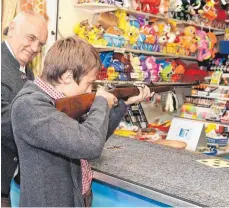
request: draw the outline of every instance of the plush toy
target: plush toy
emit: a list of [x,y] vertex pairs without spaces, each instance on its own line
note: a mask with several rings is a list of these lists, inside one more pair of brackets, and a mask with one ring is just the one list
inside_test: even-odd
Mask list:
[[196,36],[196,28],[192,26],[189,26],[184,28],[184,35],[180,37],[180,46],[183,50],[184,48],[185,54],[183,55],[190,55],[190,49],[193,44],[194,44]]
[[212,32],[208,32],[207,35],[207,37],[209,41],[209,49],[211,53],[211,58],[214,58],[215,56],[216,51],[217,53],[217,48],[216,50],[215,46],[217,42],[217,39],[215,34]]
[[132,72],[133,68],[130,61],[130,56],[128,54],[114,53],[113,58],[115,60],[117,60],[124,64],[124,73],[127,73],[128,74]]
[[110,46],[117,47],[123,47],[125,45],[125,41],[123,35],[123,33],[118,27],[114,26],[115,27],[110,27],[107,29],[105,34],[104,35],[104,39],[109,43],[106,45]]
[[113,59],[112,56],[113,58],[113,52],[103,52],[101,53],[100,54],[100,58],[102,65],[106,68],[108,68],[110,66]]
[[108,79],[109,80],[114,80],[118,79],[119,75],[119,73],[115,71],[115,68],[113,67],[108,67],[107,71]]
[[115,14],[118,18],[118,26],[121,30],[125,31],[126,29],[129,25],[127,24],[129,24],[127,14],[128,13],[124,10],[117,10],[115,13]]
[[139,33],[139,29],[133,26],[129,26],[126,31],[128,32],[129,42],[129,44],[133,45],[134,44],[137,42],[138,37]]
[[182,0],[170,0],[170,5],[169,9],[172,14],[172,15],[174,18],[177,12],[181,12],[182,10]]
[[170,93],[169,91],[167,96],[165,110],[168,112],[173,112],[177,110],[178,108],[178,101],[175,93],[171,92]]
[[159,76],[159,66],[156,62],[156,61],[155,57],[151,56],[149,57],[147,57],[146,62],[147,69],[150,74],[150,80],[151,82],[155,82],[159,81],[160,77]]
[[191,15],[190,15],[188,10],[189,2],[186,0],[176,0],[171,2],[171,7],[172,5],[171,9],[173,16],[173,18],[180,20],[186,20],[186,21],[191,19]]
[[161,2],[159,8],[159,13],[162,15],[168,16],[167,15],[169,8],[169,0],[161,0]]
[[197,56],[198,61],[203,61],[209,59],[211,57],[211,53],[208,47],[209,43],[208,40],[206,40],[207,35],[205,31],[198,30],[197,33],[198,43],[197,41],[198,47],[198,58]]
[[150,56],[146,58],[145,62],[146,68],[147,73],[148,71],[148,77],[147,77],[148,79],[144,81],[146,81],[157,82],[159,79],[159,67],[156,63],[156,61],[155,57],[151,56]]
[[131,78],[136,79],[134,80],[139,80],[143,81],[145,77],[145,75],[143,71],[142,70],[141,64],[140,60],[138,56],[133,56],[131,52],[129,55],[130,57],[130,61],[133,68],[133,73],[131,73]]
[[123,5],[123,0],[114,0],[114,4],[117,6],[122,7]]
[[179,63],[179,60],[175,61],[177,60],[169,60],[170,64],[171,62],[172,69],[172,73],[173,73],[171,77],[171,81],[173,82],[177,82],[182,81],[182,79],[186,69],[185,68],[185,64]]
[[155,14],[158,14],[159,10],[160,2],[160,0],[139,0],[139,1],[141,4],[141,10],[144,12]]
[[118,26],[118,18],[114,13],[110,12],[103,12],[96,15],[95,15],[92,21],[93,24],[95,25],[99,25],[104,29],[102,30],[106,30],[110,27]]
[[162,79],[162,80],[167,82],[171,80],[170,79],[172,74],[172,67],[171,63],[166,61],[167,60],[156,60],[156,63],[160,65],[159,68],[159,74]]
[[214,0],[206,0],[206,2],[202,9],[203,10],[200,10],[198,11],[202,18],[208,21],[206,22],[209,24],[213,23],[211,22],[217,18],[217,11],[215,7],[216,3]]
[[168,32],[166,35],[167,39],[166,50],[167,53],[176,54],[178,50],[178,39],[176,33],[172,32]]
[[74,26],[73,30],[75,34],[84,39],[86,39],[86,27],[89,27],[89,23],[88,20],[84,20]]

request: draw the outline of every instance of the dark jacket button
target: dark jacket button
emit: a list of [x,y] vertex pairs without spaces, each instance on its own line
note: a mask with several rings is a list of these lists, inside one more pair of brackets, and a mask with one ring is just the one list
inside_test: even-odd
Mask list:
[[18,160],[18,158],[16,157],[14,157],[14,162],[17,162]]

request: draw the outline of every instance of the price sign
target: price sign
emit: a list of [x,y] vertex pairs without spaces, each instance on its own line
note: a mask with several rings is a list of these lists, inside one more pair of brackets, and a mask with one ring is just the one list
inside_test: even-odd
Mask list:
[[197,121],[180,118],[174,118],[173,120],[166,139],[169,140],[176,140],[184,142],[187,144],[186,148],[187,150],[196,151],[197,147],[202,146],[200,147],[207,146],[205,131],[204,124],[203,122],[199,122]]
[[125,48],[115,48],[114,52],[117,53],[125,53]]

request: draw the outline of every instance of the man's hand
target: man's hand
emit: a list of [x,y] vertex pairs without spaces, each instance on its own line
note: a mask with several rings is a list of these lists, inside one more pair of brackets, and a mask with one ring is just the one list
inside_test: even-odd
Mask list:
[[108,92],[103,88],[105,87],[99,87],[96,93],[96,96],[101,96],[105,98],[107,100],[109,108],[111,108],[118,103],[118,99],[112,94]]
[[125,104],[128,105],[140,102],[146,99],[147,98],[152,97],[154,94],[154,92],[150,93],[150,89],[147,86],[143,85],[142,87],[138,87],[139,91],[139,95],[137,96],[129,97],[127,101],[125,101]]

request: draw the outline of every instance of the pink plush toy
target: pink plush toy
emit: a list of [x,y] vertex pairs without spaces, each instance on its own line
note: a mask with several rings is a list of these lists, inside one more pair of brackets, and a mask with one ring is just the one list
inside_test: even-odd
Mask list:
[[150,77],[150,81],[155,82],[157,82],[159,79],[159,67],[156,63],[156,61],[155,57],[151,56],[150,56],[146,58],[145,62],[147,69],[148,73],[149,71]]
[[209,59],[211,57],[211,53],[208,47],[209,43],[207,39],[207,35],[205,31],[198,30],[196,35],[197,35],[198,52],[198,58],[197,56],[198,61],[203,61]]

